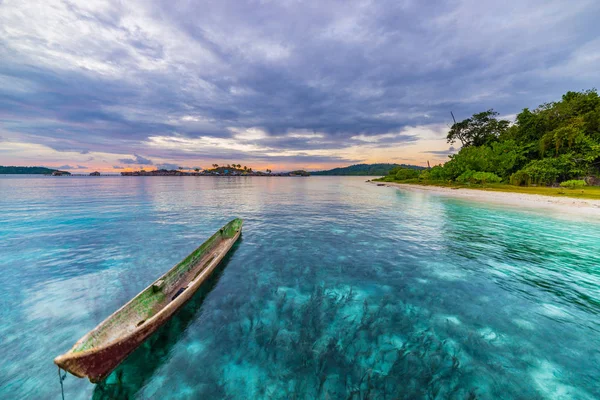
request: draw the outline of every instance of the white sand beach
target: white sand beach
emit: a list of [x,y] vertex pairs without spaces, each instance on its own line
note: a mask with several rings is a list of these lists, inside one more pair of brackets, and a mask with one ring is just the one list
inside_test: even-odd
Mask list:
[[544,196],[544,195],[491,191],[464,188],[456,189],[445,187],[383,182],[371,182],[379,185],[383,184],[388,187],[394,187],[406,191],[426,193],[435,195],[492,203],[513,207],[520,207],[532,209],[542,209],[563,214],[575,214],[592,217],[595,219],[600,218],[600,200],[584,199],[579,199],[564,197]]

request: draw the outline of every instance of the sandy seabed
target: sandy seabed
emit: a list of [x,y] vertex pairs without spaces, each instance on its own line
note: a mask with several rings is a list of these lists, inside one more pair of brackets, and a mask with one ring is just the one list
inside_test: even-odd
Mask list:
[[[436,186],[430,186],[385,182],[383,184],[387,187],[394,187],[405,191],[427,193],[434,195],[463,199],[473,201],[487,202],[510,207],[517,207],[530,209],[545,210],[549,212],[567,215],[589,216],[595,219],[600,219],[600,200],[585,199],[581,199],[509,192],[491,191],[463,188],[452,188]],[[381,186],[382,182],[370,182]]]

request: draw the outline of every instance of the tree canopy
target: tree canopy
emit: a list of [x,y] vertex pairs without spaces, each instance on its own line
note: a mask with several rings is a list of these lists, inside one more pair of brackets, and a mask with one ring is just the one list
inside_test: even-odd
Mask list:
[[474,146],[481,146],[492,142],[498,139],[500,135],[506,131],[510,124],[510,121],[497,119],[498,113],[491,109],[489,110],[475,114],[471,117],[459,122],[453,124],[447,136],[448,143],[453,144],[457,141],[460,141],[463,147]]
[[[451,156],[448,162],[421,173],[419,179],[465,182],[494,182],[498,180],[519,185],[554,185],[564,181],[588,179],[600,175],[600,99],[596,89],[578,92],[566,92],[560,101],[543,104],[533,110],[526,108],[517,115],[514,124],[497,118],[499,114],[492,109],[476,114],[469,118],[453,124],[447,136],[447,141],[452,144],[458,141],[463,145],[458,153]],[[494,174],[490,175],[476,174],[477,172]]]

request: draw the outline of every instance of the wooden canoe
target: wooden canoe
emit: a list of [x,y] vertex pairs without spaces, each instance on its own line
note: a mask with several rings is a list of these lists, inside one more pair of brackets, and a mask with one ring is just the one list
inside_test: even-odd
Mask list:
[[105,378],[131,353],[162,325],[184,304],[189,300],[217,266],[240,236],[243,222],[241,219],[234,219],[222,228],[188,256],[84,336],[66,353],[55,358],[54,363],[63,369],[80,378],[87,377],[94,384]]

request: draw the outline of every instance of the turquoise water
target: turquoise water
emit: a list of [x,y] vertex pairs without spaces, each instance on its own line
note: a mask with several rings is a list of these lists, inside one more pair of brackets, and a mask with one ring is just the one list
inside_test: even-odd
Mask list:
[[69,375],[65,382],[65,398],[168,398],[245,399],[447,398],[600,399],[600,222],[539,212],[510,209],[365,184],[363,178],[314,177],[308,178],[117,177],[16,177],[0,176],[0,317],[0,398],[61,398],[54,357],[70,348],[80,337],[187,254],[233,217],[245,218],[243,236],[209,285],[99,386]]

